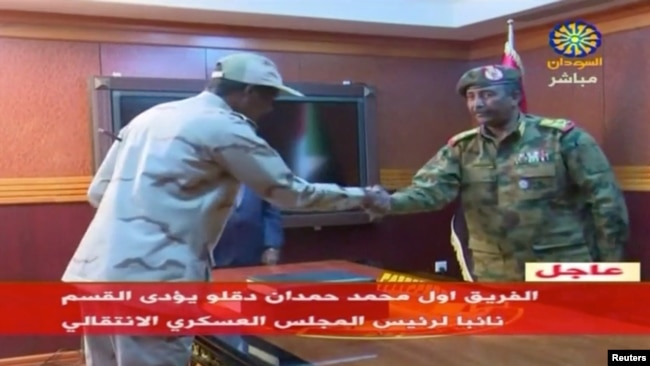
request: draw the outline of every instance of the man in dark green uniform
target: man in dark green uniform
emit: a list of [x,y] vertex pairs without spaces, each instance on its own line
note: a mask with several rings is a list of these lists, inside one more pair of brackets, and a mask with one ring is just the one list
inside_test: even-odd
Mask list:
[[403,214],[441,209],[460,195],[469,233],[469,246],[473,262],[473,277],[478,281],[523,281],[525,262],[565,262],[620,261],[629,235],[628,213],[624,199],[609,163],[593,137],[570,121],[522,114],[518,107],[521,91],[521,76],[518,70],[497,65],[474,68],[465,73],[458,82],[457,91],[466,99],[468,108],[480,126],[454,136],[414,177],[411,186],[389,196],[377,188],[374,200],[368,199],[367,209],[379,213]]

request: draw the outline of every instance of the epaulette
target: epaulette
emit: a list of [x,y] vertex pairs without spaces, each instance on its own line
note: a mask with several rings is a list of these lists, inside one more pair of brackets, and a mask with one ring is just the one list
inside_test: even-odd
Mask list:
[[571,130],[575,127],[575,123],[569,120],[563,119],[549,119],[545,118],[540,121],[538,125],[550,128],[557,129],[563,132],[567,132]]
[[479,132],[480,128],[477,127],[463,132],[459,133],[451,138],[448,142],[448,145],[453,147],[454,146],[459,142],[470,137],[474,136]]

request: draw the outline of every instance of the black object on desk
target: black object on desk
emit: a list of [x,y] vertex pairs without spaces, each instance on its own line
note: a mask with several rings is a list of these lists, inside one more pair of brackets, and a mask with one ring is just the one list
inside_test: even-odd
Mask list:
[[286,273],[262,275],[255,275],[247,278],[247,282],[292,283],[310,282],[323,283],[372,283],[377,282],[375,278],[370,276],[360,275],[352,272],[340,270],[314,270],[312,271],[307,271]]

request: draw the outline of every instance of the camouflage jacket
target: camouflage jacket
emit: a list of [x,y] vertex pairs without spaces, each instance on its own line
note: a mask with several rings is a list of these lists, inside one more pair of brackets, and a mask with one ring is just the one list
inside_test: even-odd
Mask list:
[[139,115],[120,132],[121,141],[115,142],[94,177],[89,190],[89,200],[98,209],[63,277],[64,281],[198,281],[209,279],[209,254],[217,241],[230,214],[241,182],[267,201],[281,208],[315,211],[324,210],[344,210],[359,207],[365,194],[363,188],[345,188],[330,184],[312,184],[294,175],[277,152],[256,134],[254,123],[232,111],[222,99],[205,91],[198,96],[157,106]]
[[522,115],[517,129],[498,143],[479,127],[456,135],[414,176],[411,186],[393,194],[391,200],[392,213],[408,213],[441,209],[460,195],[466,218],[470,239],[469,247],[474,250],[503,254],[524,251],[542,251],[583,244],[590,245],[597,237],[597,248],[601,260],[619,260],[629,234],[628,215],[625,202],[610,165],[601,149],[590,135],[567,120],[549,119],[531,115]]

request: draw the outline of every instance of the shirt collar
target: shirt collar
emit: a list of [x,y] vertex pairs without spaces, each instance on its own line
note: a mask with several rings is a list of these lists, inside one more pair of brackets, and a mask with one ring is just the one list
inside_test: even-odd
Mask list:
[[240,113],[236,112],[228,105],[224,99],[217,95],[208,91],[204,91],[198,95],[198,98],[204,99],[211,105],[221,109],[224,109],[230,112],[239,116],[247,121],[251,126],[255,130],[257,130],[257,124],[253,121],[244,115]]
[[224,99],[217,95],[211,92],[207,91],[202,91],[197,97],[206,100],[209,104],[213,105],[222,109],[225,109],[232,112],[232,108],[226,103]]

